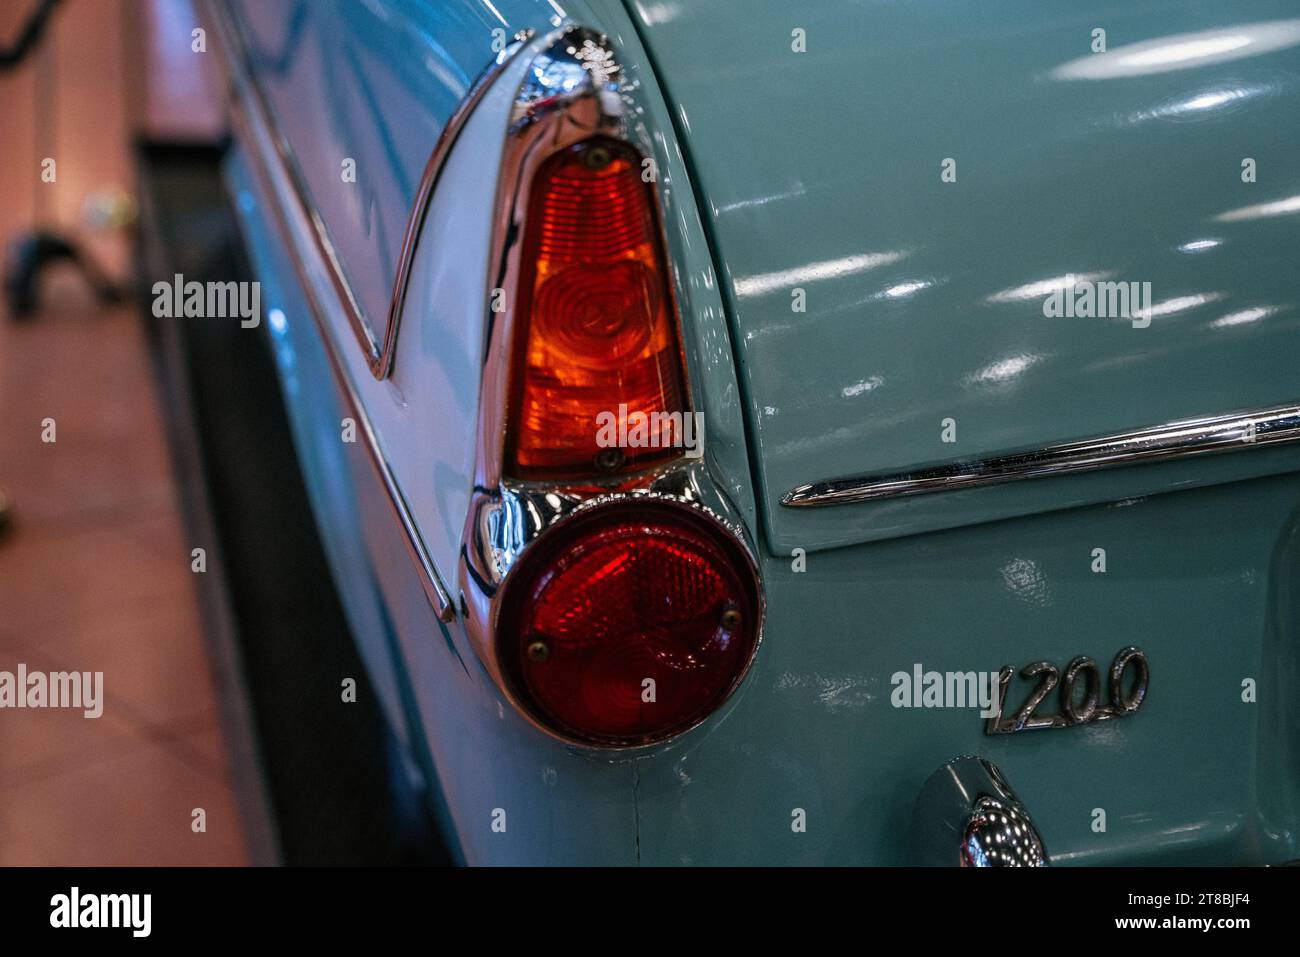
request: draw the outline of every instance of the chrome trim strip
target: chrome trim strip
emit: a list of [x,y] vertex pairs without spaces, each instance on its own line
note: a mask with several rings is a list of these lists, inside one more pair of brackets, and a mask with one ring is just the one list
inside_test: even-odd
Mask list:
[[1185,419],[1132,431],[1007,453],[983,459],[951,461],[906,472],[842,478],[801,485],[784,494],[780,504],[789,507],[820,507],[983,486],[1019,480],[1108,469],[1149,462],[1249,449],[1300,441],[1300,403]]
[[400,322],[419,236],[445,162],[465,123],[487,90],[520,51],[524,49],[535,33],[531,28],[516,32],[512,41],[480,75],[462,100],[442,131],[422,175],[404,238],[388,314],[384,346],[376,367],[372,365],[372,371],[378,379],[386,378],[392,371]]
[[[318,330],[337,387],[357,424],[370,462],[385,489],[386,496],[402,528],[408,552],[420,572],[422,586],[440,622],[454,621],[455,611],[450,594],[444,586],[395,477],[382,452],[378,437],[340,356],[325,314],[331,303],[323,300],[321,285],[303,259],[311,252],[298,237],[313,230],[312,218],[293,198],[289,170],[276,161],[279,157],[267,115],[259,112],[261,101],[250,93],[248,86],[232,70],[230,92],[231,113],[243,141],[249,148],[250,164],[276,207],[274,218],[280,228]],[[210,3],[206,10],[223,49],[229,49],[222,17]],[[333,308],[344,308],[344,301],[332,302]],[[319,260],[315,265],[323,271],[329,271]]]
[[287,195],[310,223],[317,254],[328,269],[329,277],[373,376],[378,380],[386,379],[392,372],[401,317],[420,233],[445,162],[464,125],[491,84],[535,33],[531,30],[520,31],[475,80],[443,128],[422,173],[406,227],[389,304],[382,345],[348,281],[328,229],[310,201],[310,193],[288,143],[280,133],[281,126],[273,106],[263,92],[247,59],[248,46],[238,21],[220,8],[220,4],[206,3],[209,19],[216,24],[223,50],[232,69],[232,81],[246,99],[256,100],[278,159],[292,187]]

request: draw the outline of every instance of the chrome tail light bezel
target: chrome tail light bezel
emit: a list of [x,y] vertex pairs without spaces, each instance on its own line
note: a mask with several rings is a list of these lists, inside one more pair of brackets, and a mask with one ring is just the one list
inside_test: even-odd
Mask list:
[[[490,250],[485,343],[476,432],[474,484],[463,534],[459,572],[461,618],[475,654],[502,694],[530,724],[557,740],[601,751],[637,751],[661,745],[600,745],[574,738],[539,721],[514,692],[497,655],[496,629],[512,566],[534,541],[575,512],[632,498],[658,497],[697,509],[735,538],[749,561],[759,598],[755,655],[762,638],[765,598],[755,548],[738,512],[711,477],[703,454],[696,458],[683,457],[637,474],[553,482],[522,482],[503,475],[515,329],[512,301],[519,277],[522,240],[530,188],[539,164],[554,154],[599,135],[631,143],[645,158],[655,155],[650,133],[641,118],[640,86],[606,35],[583,26],[567,25],[531,43],[531,57],[511,109],[499,174]],[[498,290],[504,290],[505,308],[498,313],[490,310]],[[692,408],[701,407],[691,386],[688,360],[686,389]],[[681,322],[676,293],[671,314]]]

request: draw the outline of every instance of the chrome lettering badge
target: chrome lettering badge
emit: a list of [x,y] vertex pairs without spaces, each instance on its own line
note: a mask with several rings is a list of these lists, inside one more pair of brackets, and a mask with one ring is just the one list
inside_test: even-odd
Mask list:
[[[1094,660],[1083,655],[1072,659],[1062,673],[1049,661],[1032,662],[1020,670],[1020,677],[1029,681],[1037,679],[1037,683],[1012,716],[1005,717],[1007,693],[1015,670],[1009,665],[1000,669],[996,714],[986,720],[985,733],[991,735],[1049,728],[1063,728],[1132,715],[1143,705],[1149,686],[1149,666],[1145,653],[1130,645],[1119,652],[1110,665],[1108,679],[1108,703],[1100,704],[1101,674]],[[1059,684],[1059,711],[1055,714],[1037,714],[1038,707]]]

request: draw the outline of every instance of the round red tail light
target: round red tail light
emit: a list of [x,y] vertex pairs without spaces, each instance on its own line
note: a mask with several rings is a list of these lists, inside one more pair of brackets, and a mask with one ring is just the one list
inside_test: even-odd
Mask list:
[[696,726],[728,696],[742,678],[758,642],[761,608],[756,568],[736,537],[699,509],[663,499],[612,502],[574,515],[534,544],[512,572],[498,625],[498,658],[518,700],[538,721],[568,739],[606,746],[634,746],[662,739]]

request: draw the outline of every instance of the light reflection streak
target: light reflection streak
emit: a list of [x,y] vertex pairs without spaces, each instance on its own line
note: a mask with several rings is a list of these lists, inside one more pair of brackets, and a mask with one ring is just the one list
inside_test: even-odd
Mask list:
[[1209,328],[1224,328],[1252,323],[1260,320],[1279,311],[1277,307],[1268,306],[1250,308],[1230,313],[1219,318],[1209,324]]
[[934,282],[919,280],[901,283],[888,287],[872,298],[877,299],[890,299],[894,300],[908,298],[923,290],[932,286]]
[[1066,274],[999,291],[986,297],[985,302],[995,304],[1041,299],[1059,290],[1072,289],[1077,283],[1101,281],[1112,277],[1115,273],[1107,271],[1088,273]]
[[1152,305],[1149,309],[1137,311],[1136,316],[1146,319],[1164,316],[1186,311],[1225,298],[1225,293],[1213,292],[1172,298]]
[[1266,87],[1232,87],[1208,89],[1187,98],[1180,98],[1147,110],[1135,112],[1127,117],[1127,123],[1134,124],[1153,119],[1182,119],[1195,118],[1212,111],[1241,105],[1246,99],[1268,91]]
[[1227,62],[1280,50],[1300,43],[1300,18],[1237,25],[1225,28],[1167,36],[1114,48],[1102,53],[1091,53],[1056,67],[1049,75],[1056,80],[1099,80],[1148,75]]
[[1006,357],[970,374],[963,378],[962,384],[967,387],[998,384],[1004,384],[1014,380],[1027,370],[1041,361],[1041,356],[1030,354],[1020,354]]
[[838,259],[815,262],[785,270],[748,276],[735,280],[735,293],[741,297],[752,297],[790,289],[803,283],[835,279],[883,267],[905,259],[911,253],[900,250],[856,255]]
[[1280,200],[1240,208],[1222,213],[1214,217],[1213,222],[1234,222],[1300,213],[1300,194]]
[[883,385],[884,379],[879,376],[874,376],[854,384],[844,387],[841,391],[844,398],[851,398],[873,390]]
[[483,4],[502,24],[504,26],[508,27],[509,23],[489,0],[480,0]]

